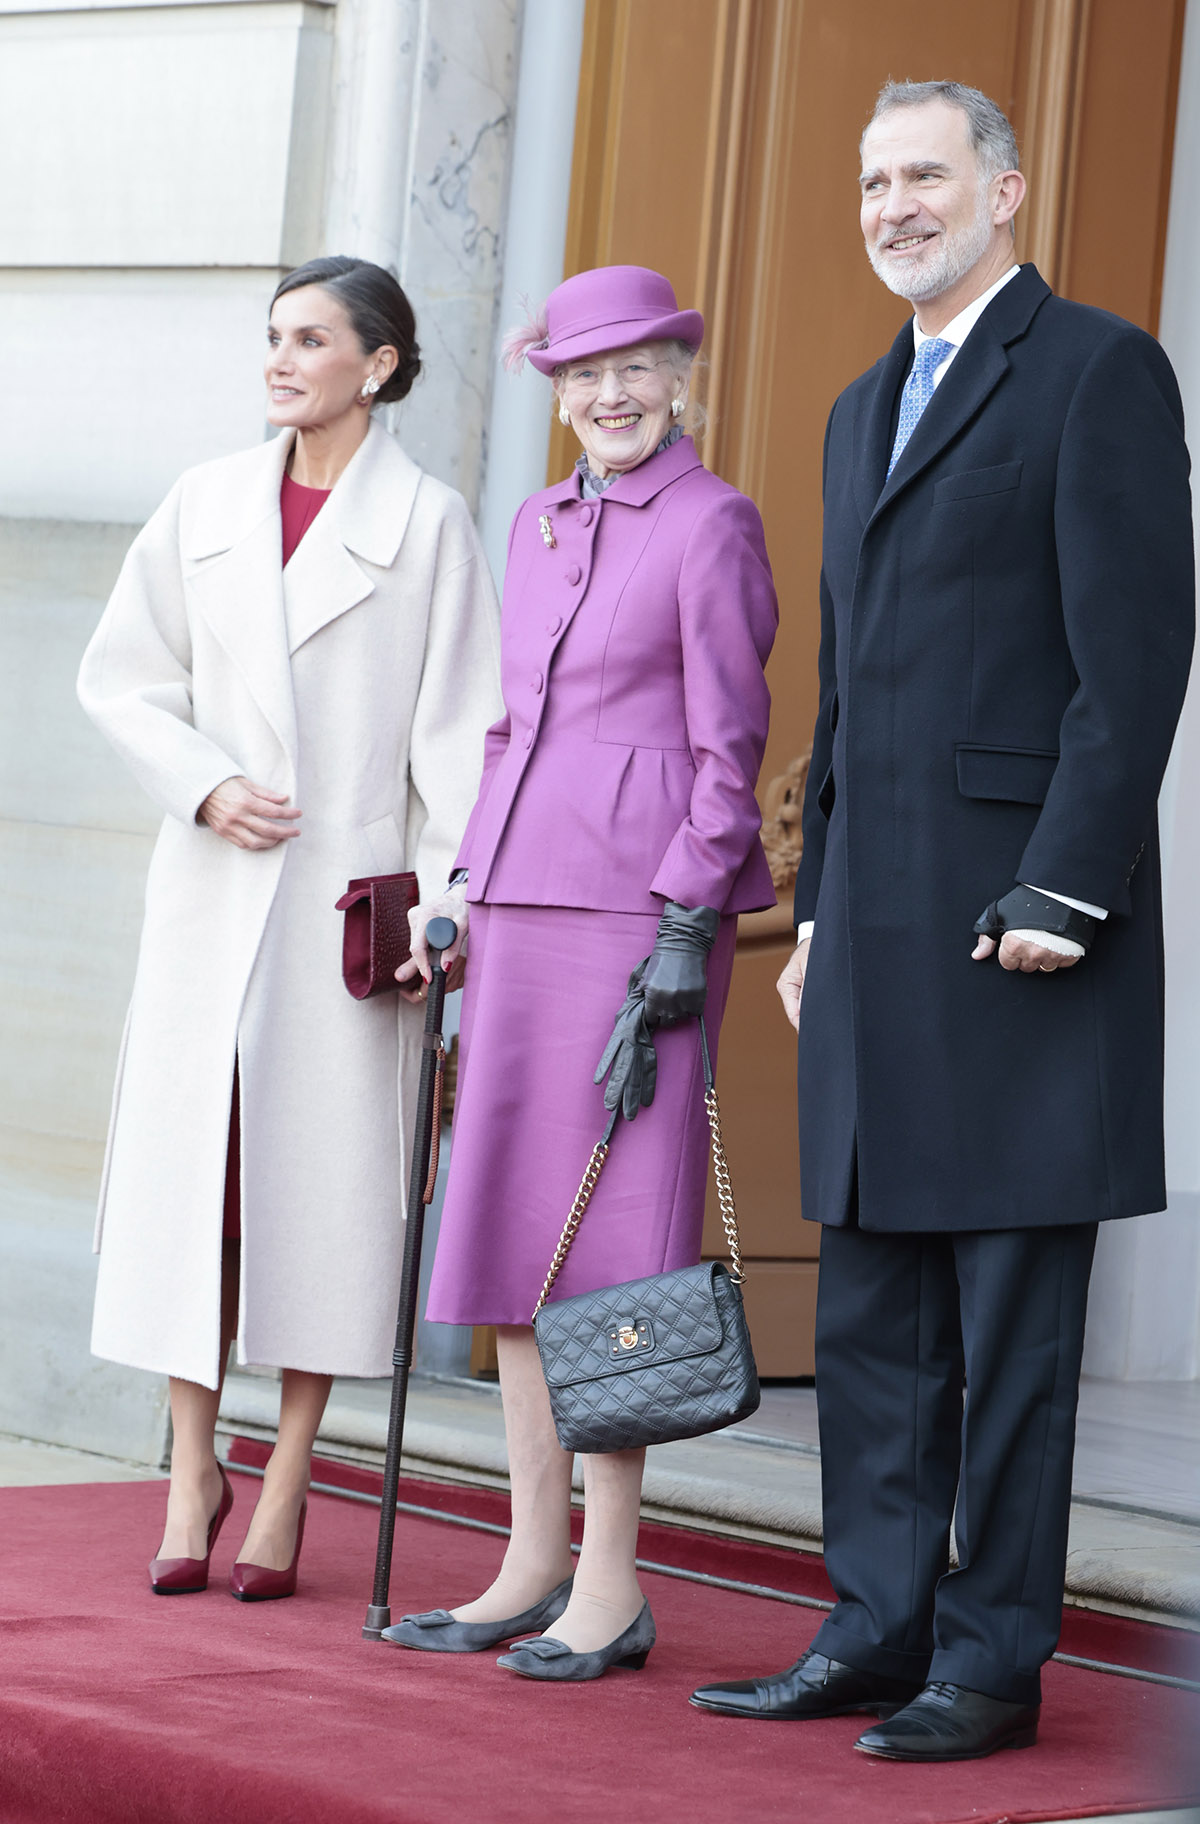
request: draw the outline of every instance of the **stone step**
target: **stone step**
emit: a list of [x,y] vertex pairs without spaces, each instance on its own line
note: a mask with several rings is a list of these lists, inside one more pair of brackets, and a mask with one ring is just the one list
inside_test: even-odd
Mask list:
[[[821,1551],[820,1458],[815,1445],[755,1433],[752,1419],[740,1427],[698,1439],[652,1447],[647,1454],[643,1507],[646,1518],[738,1538],[812,1551]],[[1200,1525],[1086,1497],[1072,1504],[1066,1584],[1067,1600],[1077,1606],[1200,1629]],[[403,1468],[415,1476],[507,1487],[503,1419],[498,1388],[485,1382],[413,1375],[409,1387]],[[389,1382],[336,1381],[317,1449],[341,1460],[382,1468],[388,1421]],[[271,1439],[279,1407],[275,1377],[238,1372],[227,1379],[219,1427],[224,1434]]]

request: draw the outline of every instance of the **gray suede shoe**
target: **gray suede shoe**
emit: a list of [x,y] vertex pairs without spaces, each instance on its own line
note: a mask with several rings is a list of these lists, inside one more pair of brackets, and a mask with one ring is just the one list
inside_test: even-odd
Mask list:
[[485,1650],[532,1629],[543,1628],[563,1614],[569,1599],[573,1578],[568,1578],[539,1602],[519,1615],[496,1622],[468,1623],[457,1621],[449,1611],[442,1609],[402,1617],[400,1622],[383,1630],[381,1638],[392,1644],[418,1650],[452,1653],[465,1653]]
[[656,1630],[648,1602],[644,1602],[639,1614],[626,1630],[606,1646],[590,1653],[574,1653],[564,1642],[544,1636],[521,1642],[508,1653],[498,1658],[497,1665],[530,1678],[548,1681],[582,1681],[598,1678],[611,1667],[638,1669],[643,1668],[656,1639]]

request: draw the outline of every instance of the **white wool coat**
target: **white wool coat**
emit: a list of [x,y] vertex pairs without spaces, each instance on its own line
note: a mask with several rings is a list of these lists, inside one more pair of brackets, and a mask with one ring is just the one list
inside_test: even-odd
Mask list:
[[[97,1231],[100,1260],[92,1349],[105,1358],[217,1386],[224,1181],[235,1058],[240,1066],[242,1224],[238,1361],[358,1377],[389,1372],[402,1249],[408,1123],[415,1105],[423,1013],[391,994],[356,1003],[341,984],[342,916],[333,907],[350,877],[415,868],[423,897],[443,888],[479,783],[484,728],[498,716],[498,612],[488,569],[464,500],[423,471],[374,423],[287,567],[281,567],[280,484],[291,435],[187,472],[135,541],[82,664],[78,689],[84,708],[166,814],[150,865],[137,974],[120,1056]],[[301,810],[301,835],[262,852],[238,849],[195,818],[214,787],[237,774],[286,793]]]

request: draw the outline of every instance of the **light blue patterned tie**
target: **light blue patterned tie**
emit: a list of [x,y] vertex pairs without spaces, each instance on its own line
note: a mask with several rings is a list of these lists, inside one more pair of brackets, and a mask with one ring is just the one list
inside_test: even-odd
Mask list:
[[887,473],[889,477],[934,393],[934,373],[944,358],[954,350],[956,345],[943,339],[931,338],[923,343],[917,352],[910,372],[902,391],[897,429]]

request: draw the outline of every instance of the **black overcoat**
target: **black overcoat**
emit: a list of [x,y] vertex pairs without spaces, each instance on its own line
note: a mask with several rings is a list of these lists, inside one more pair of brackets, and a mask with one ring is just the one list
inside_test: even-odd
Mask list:
[[[803,1214],[842,1224],[855,1206],[863,1229],[897,1231],[998,1229],[1122,1217],[1163,1207],[1162,1054],[1163,970],[1155,805],[1187,679],[1193,632],[1193,542],[1181,403],[1170,364],[1154,339],[1118,317],[1056,297],[1028,265],[989,304],[955,358],[886,483],[897,393],[913,360],[911,323],[883,359],[839,396],[826,432],[820,695],[794,912],[816,921],[799,1021],[799,1094]],[[971,960],[973,920],[1019,881],[1109,909],[1089,956],[1070,971],[1025,975]]]

